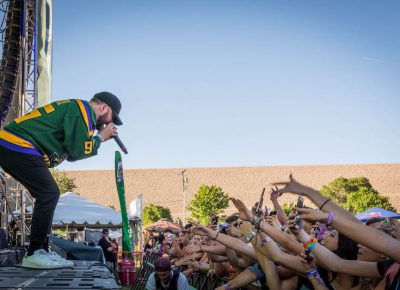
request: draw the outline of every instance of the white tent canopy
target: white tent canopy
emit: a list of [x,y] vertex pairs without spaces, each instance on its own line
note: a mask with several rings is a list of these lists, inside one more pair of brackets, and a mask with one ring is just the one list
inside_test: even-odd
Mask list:
[[53,226],[70,224],[89,225],[112,225],[116,226],[122,224],[122,219],[120,213],[112,209],[83,198],[76,194],[71,192],[66,193],[61,195],[54,213]]

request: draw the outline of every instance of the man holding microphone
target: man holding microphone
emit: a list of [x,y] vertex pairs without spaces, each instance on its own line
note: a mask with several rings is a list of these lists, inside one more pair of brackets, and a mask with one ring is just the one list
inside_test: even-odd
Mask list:
[[[30,245],[27,253],[23,259],[22,266],[32,268],[58,268],[74,266],[72,262],[64,259],[54,253],[49,253],[46,248],[47,236],[51,229],[53,216],[60,194],[58,187],[48,169],[56,166],[65,160],[74,161],[90,157],[96,155],[101,143],[118,135],[116,125],[122,125],[119,115],[121,108],[121,103],[116,96],[108,92],[101,92],[94,95],[90,102],[77,99],[73,99],[58,101],[48,104],[12,121],[0,131],[0,167],[22,184],[36,200],[33,212],[30,241]],[[97,135],[93,134],[97,128]]]

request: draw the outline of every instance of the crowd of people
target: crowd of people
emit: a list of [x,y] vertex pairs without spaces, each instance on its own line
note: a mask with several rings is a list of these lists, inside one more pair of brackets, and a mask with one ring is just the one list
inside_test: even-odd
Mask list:
[[[150,290],[157,289],[189,289],[186,278],[196,272],[201,272],[213,277],[225,278],[227,282],[216,290],[238,289],[253,284],[265,289],[275,290],[308,289],[352,289],[356,290],[373,289],[400,289],[400,224],[396,219],[380,218],[373,218],[364,223],[360,222],[353,214],[339,206],[316,190],[301,184],[290,176],[290,181],[276,183],[269,196],[274,210],[268,211],[267,207],[260,209],[257,202],[250,210],[240,199],[230,198],[238,212],[228,217],[225,222],[218,225],[211,224],[206,226],[191,221],[179,234],[168,231],[149,239],[144,250],[150,252],[158,251],[162,257],[155,262],[155,271],[149,278],[146,288]],[[299,202],[287,216],[279,203],[279,196],[288,193],[299,195]],[[303,196],[314,202],[314,208],[303,206]]]

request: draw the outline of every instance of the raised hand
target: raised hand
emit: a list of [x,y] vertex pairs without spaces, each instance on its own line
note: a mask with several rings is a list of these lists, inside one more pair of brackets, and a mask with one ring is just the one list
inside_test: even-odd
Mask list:
[[276,188],[271,188],[270,199],[272,202],[276,202],[278,198],[279,194],[279,190],[277,186],[274,187]]
[[280,229],[281,229],[281,224],[277,218],[276,216],[269,216],[265,218],[265,222],[269,224],[275,228]]
[[201,251],[200,245],[199,245],[191,244],[193,245],[189,245],[183,248],[181,255],[184,256],[188,256],[194,254],[192,253],[197,253]]
[[308,257],[305,253],[301,253],[299,256],[301,257],[301,261],[304,265],[307,272],[308,271],[312,269],[316,268],[316,259],[314,255],[312,254],[308,255]]
[[239,212],[239,218],[245,221],[253,221],[254,218],[252,213],[244,204],[241,200],[233,198],[230,198],[230,199],[233,203]]
[[305,194],[304,193],[304,189],[307,188],[295,180],[293,178],[291,173],[289,177],[290,180],[288,181],[284,181],[273,183],[274,186],[284,186],[284,187],[275,191],[276,192],[280,195],[281,195],[284,193],[293,193],[301,195]]

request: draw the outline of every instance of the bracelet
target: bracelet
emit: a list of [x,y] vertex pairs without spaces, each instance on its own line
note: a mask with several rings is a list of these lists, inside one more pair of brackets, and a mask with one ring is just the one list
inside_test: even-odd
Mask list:
[[328,216],[328,219],[326,225],[328,226],[333,222],[334,216],[334,212],[330,212]]
[[249,221],[242,221],[242,224],[253,224]]
[[305,273],[308,279],[312,278],[317,274],[319,274],[316,268],[314,268],[310,270]]
[[227,283],[223,285],[223,288],[226,290],[230,290],[230,288],[228,284],[229,283]]
[[303,245],[307,252],[311,252],[311,251],[315,246],[315,244],[319,241],[315,238],[311,238],[308,242],[304,243]]
[[320,276],[318,271],[316,271],[318,270],[314,268],[310,270],[305,273],[306,274],[308,279],[310,280],[315,279],[319,285],[325,285],[324,281],[323,280]]
[[249,243],[254,237],[255,237],[256,233],[255,234],[252,230],[251,232],[247,234],[246,238]]
[[327,203],[332,199],[328,198],[325,202],[324,201],[322,205],[321,205],[319,209],[322,210],[322,209],[326,204]]
[[260,246],[263,247],[265,243],[267,243],[273,240],[268,236],[265,237],[265,238],[260,241]]
[[216,236],[213,238],[214,242],[217,238],[219,234],[218,230]]

